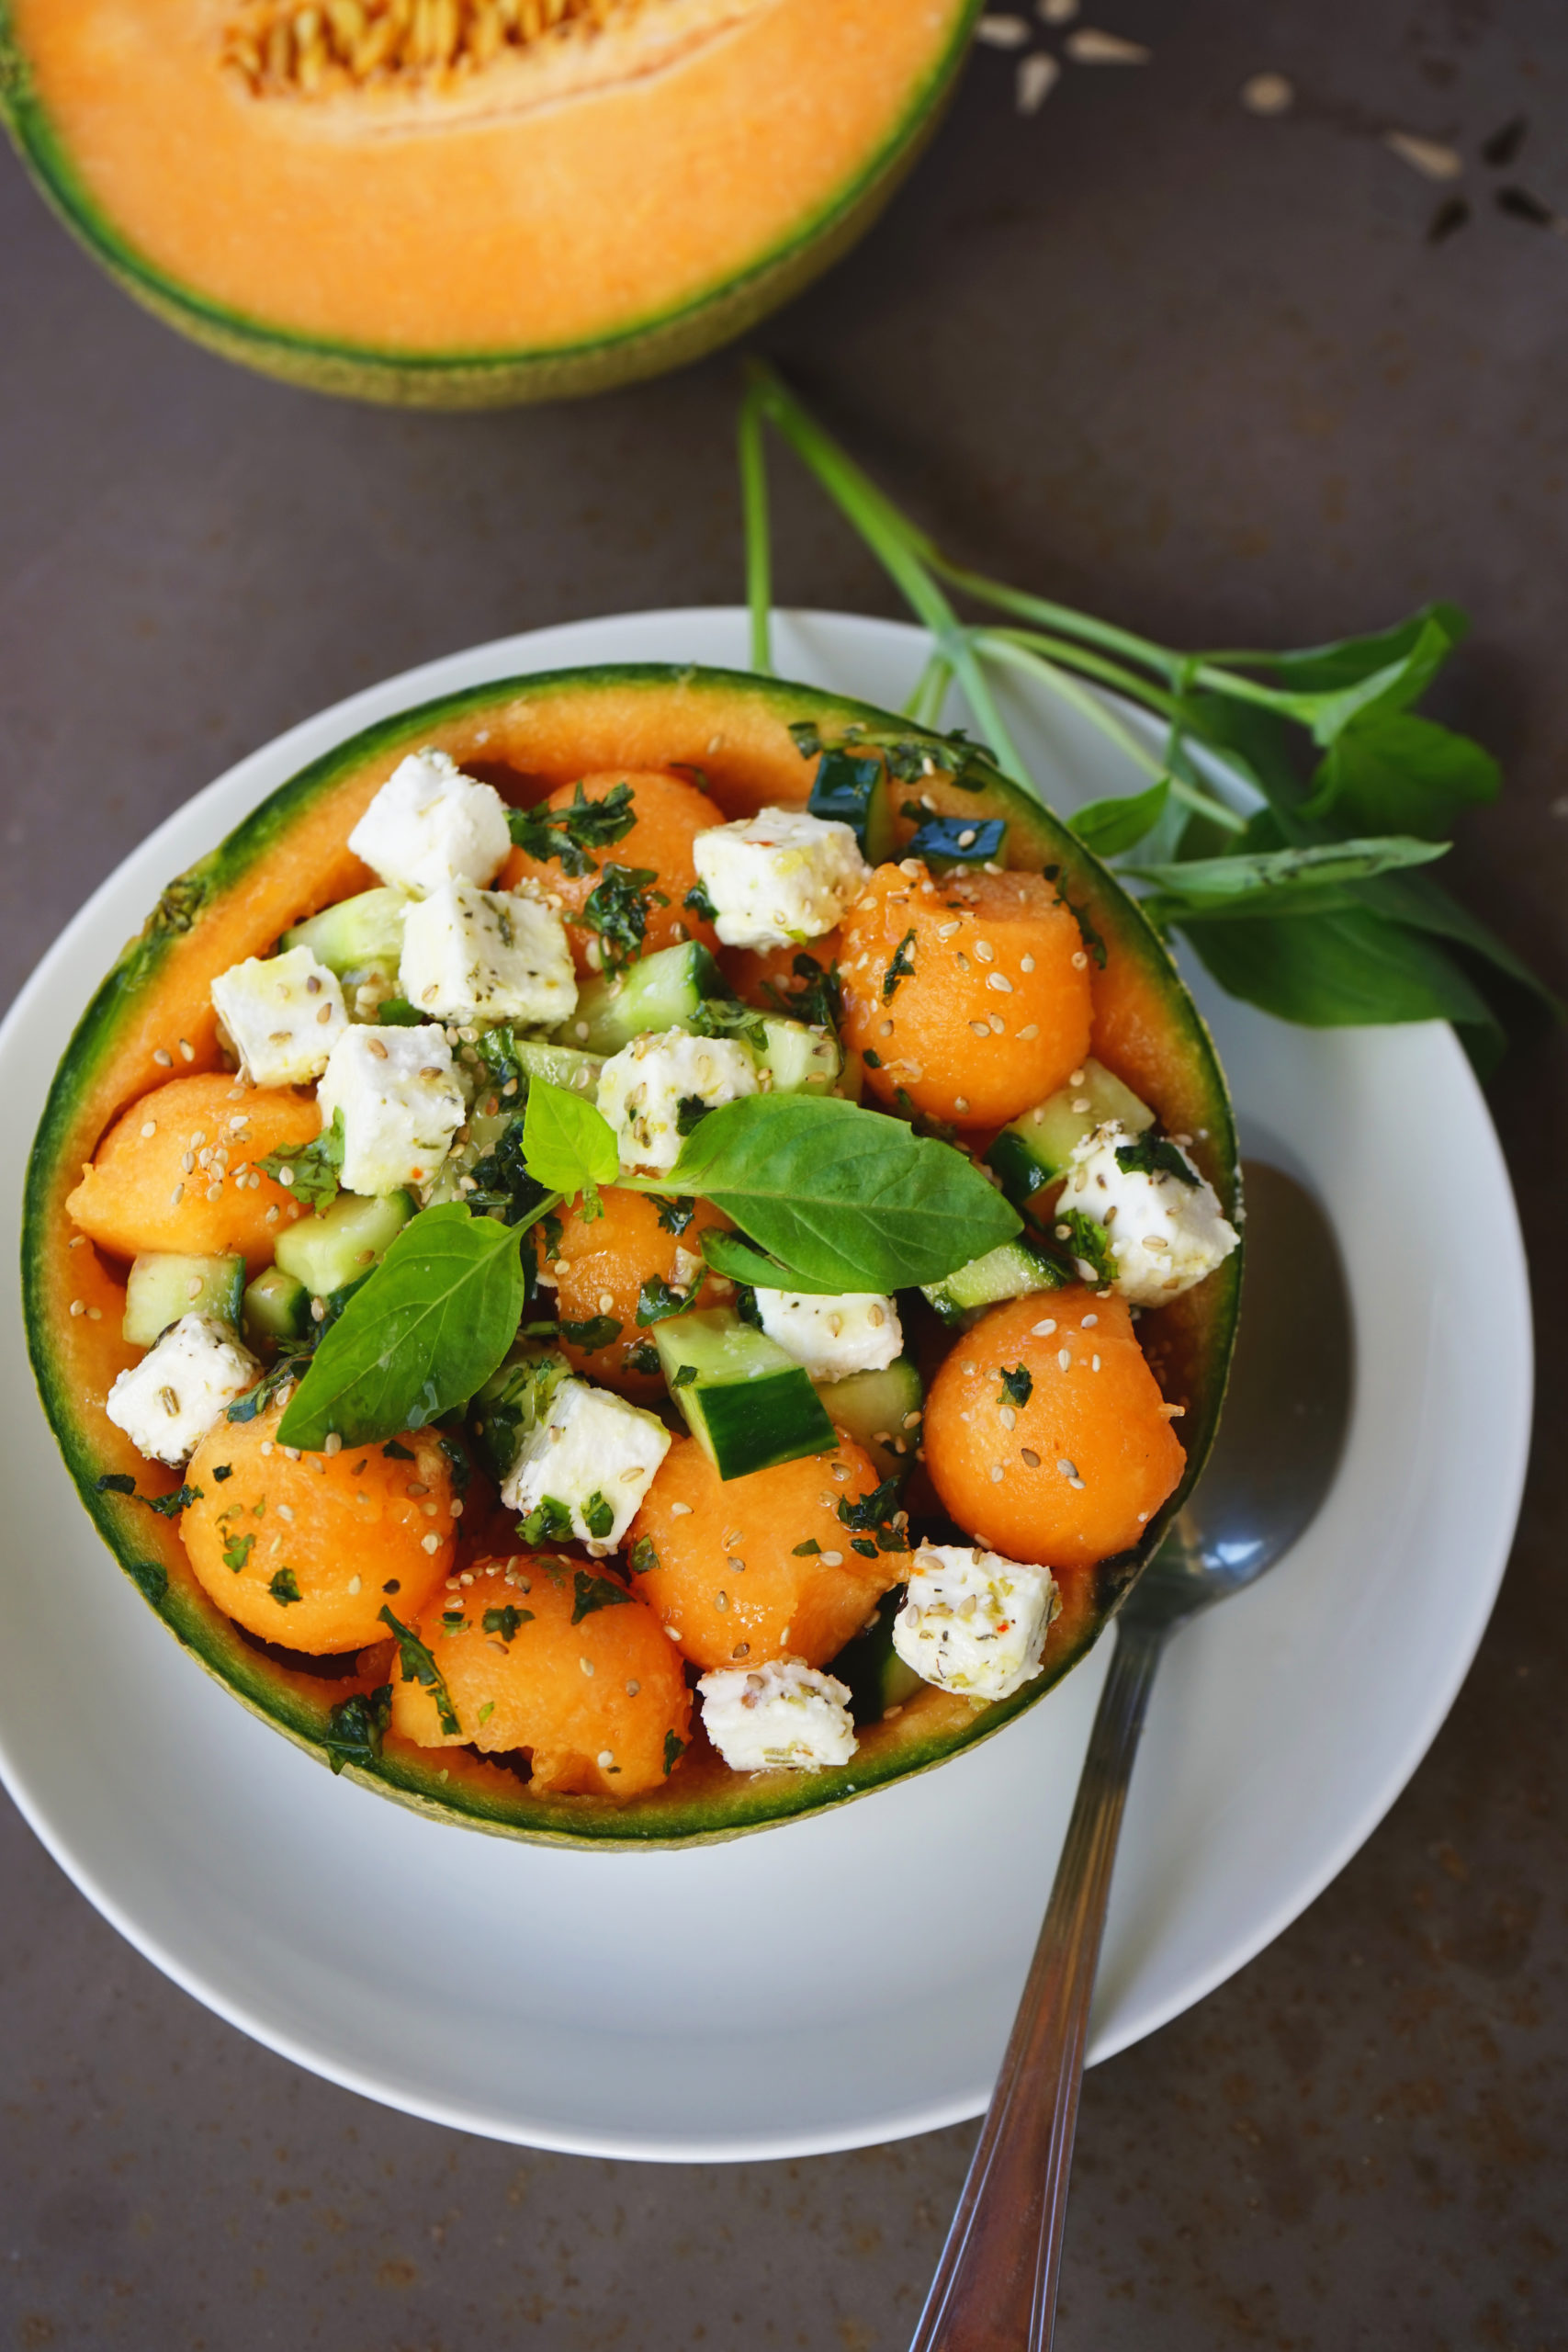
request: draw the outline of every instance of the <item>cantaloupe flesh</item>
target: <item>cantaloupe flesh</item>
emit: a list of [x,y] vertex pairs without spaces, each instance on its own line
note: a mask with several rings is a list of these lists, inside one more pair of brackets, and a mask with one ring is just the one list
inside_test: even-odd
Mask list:
[[777,0],[667,69],[515,119],[476,120],[397,130],[306,101],[251,96],[219,63],[229,7],[188,0],[13,0],[13,31],[39,103],[91,205],[141,259],[177,287],[228,313],[325,344],[407,356],[528,352],[592,345],[696,303],[809,233],[873,169],[942,74],[971,9],[962,0]]

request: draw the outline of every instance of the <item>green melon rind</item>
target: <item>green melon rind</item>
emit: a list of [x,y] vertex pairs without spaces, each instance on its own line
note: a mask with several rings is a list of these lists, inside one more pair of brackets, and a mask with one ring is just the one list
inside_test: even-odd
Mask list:
[[[727,703],[742,695],[773,704],[784,721],[808,719],[826,730],[887,727],[888,714],[842,696],[741,673],[665,664],[624,664],[486,682],[374,724],[281,784],[209,854],[167,888],[142,933],[129,945],[84,1012],[53,1080],[29,1161],[22,1229],[22,1289],[29,1353],[41,1400],[73,1478],[104,1541],[175,1637],[252,1711],[324,1762],[328,1706],[360,1684],[330,1685],[283,1669],[246,1641],[190,1579],[166,1585],[141,1505],[95,1488],[101,1463],[50,1352],[42,1230],[78,1091],[114,1049],[121,1012],[154,980],[171,945],[203,906],[237,887],[310,806],[371,758],[417,745],[446,721],[516,698],[605,689],[708,689]],[[389,1746],[376,1768],[345,1765],[344,1774],[419,1811],[496,1834],[560,1845],[654,1847],[720,1840],[860,1798],[990,1736],[1040,1699],[1088,1650],[1176,1514],[1201,1468],[1218,1424],[1240,1295],[1240,1250],[1209,1281],[1205,1376],[1187,1430],[1188,1472],[1134,1555],[1100,1566],[1095,1611],[1082,1638],[1053,1652],[1048,1671],[1010,1700],[976,1709],[966,1726],[886,1742],[835,1771],[724,1780],[722,1797],[684,1795],[678,1774],[663,1791],[616,1808],[586,1799],[533,1794],[501,1768],[467,1769],[454,1787],[437,1759],[454,1752]],[[1236,1137],[1228,1093],[1209,1032],[1151,925],[1100,864],[1024,788],[999,775],[971,802],[976,815],[999,815],[1040,856],[1110,899],[1119,916],[1114,944],[1153,972],[1203,1086],[1221,1204],[1234,1216],[1238,1199]]]
[[953,90],[984,0],[964,0],[947,46],[914,92],[901,122],[851,182],[782,243],[739,274],[671,311],[652,313],[601,338],[533,352],[409,353],[322,341],[235,312],[190,290],[132,245],[96,205],[39,97],[6,0],[0,0],[0,114],[35,185],[63,223],[128,295],[164,322],[223,357],[278,379],[333,395],[391,406],[467,409],[495,408],[587,396],[685,366],[742,334],[829,268],[870,228],[933,135]]

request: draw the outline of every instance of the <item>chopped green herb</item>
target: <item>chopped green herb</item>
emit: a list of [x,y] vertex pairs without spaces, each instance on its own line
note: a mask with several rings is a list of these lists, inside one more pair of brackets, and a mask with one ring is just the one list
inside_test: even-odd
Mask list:
[[654,868],[623,867],[613,863],[603,869],[601,878],[585,900],[580,920],[600,935],[603,969],[613,974],[641,956],[649,914],[653,905],[669,905],[668,896],[652,888],[658,877]]
[[222,1558],[225,1566],[237,1575],[244,1569],[256,1539],[254,1533],[231,1536],[223,1548]]
[[538,1230],[542,1236],[547,1258],[553,1261],[559,1258],[563,1240],[563,1227],[561,1219],[552,1210],[542,1215],[538,1220]]
[[586,854],[591,848],[607,847],[623,839],[636,821],[634,797],[629,782],[617,783],[602,799],[589,800],[579,782],[572,803],[563,809],[541,808],[508,810],[508,823],[513,843],[539,862],[558,857],[566,874],[576,878],[597,870],[597,861]]
[[682,902],[684,908],[710,924],[716,922],[717,911],[700,879],[685,893]]
[[1052,1230],[1056,1242],[1064,1244],[1080,1279],[1102,1286],[1114,1282],[1117,1270],[1108,1232],[1102,1225],[1078,1209],[1058,1211]]
[[495,1702],[490,1699],[484,1702],[479,1711],[477,1722],[481,1728],[489,1720],[494,1711]]
[[602,1542],[608,1537],[615,1522],[615,1510],[600,1490],[595,1490],[582,1506],[582,1519],[590,1535],[595,1542]]
[[620,1338],[623,1327],[617,1319],[607,1315],[581,1320],[562,1319],[559,1327],[562,1339],[588,1352],[593,1353],[610,1346]]
[[882,1058],[874,1048],[867,1048],[862,1057],[866,1067],[873,1069],[879,1069],[882,1066]]
[[259,1383],[227,1408],[225,1418],[229,1423],[243,1424],[251,1422],[268,1408],[280,1392],[300,1377],[310,1361],[308,1352],[294,1351],[282,1354]]
[[805,983],[800,989],[790,992],[786,1008],[810,1025],[836,1029],[842,1018],[842,992],[840,978],[836,967],[824,967],[818,959],[803,951],[793,958],[793,973]]
[[693,1094],[680,1099],[677,1108],[676,1127],[678,1136],[683,1138],[690,1136],[715,1106],[708,1103],[700,1096]]
[[660,1367],[657,1348],[651,1341],[642,1340],[626,1350],[623,1355],[623,1365],[625,1369],[650,1375],[658,1374]]
[[390,1682],[364,1694],[357,1694],[335,1704],[329,1710],[328,1729],[324,1741],[332,1771],[339,1774],[346,1764],[367,1765],[380,1758],[384,1734],[389,1724],[392,1694]]
[[113,1492],[130,1497],[136,1494],[136,1483],[133,1476],[122,1473],[110,1473],[100,1476],[96,1481],[96,1493]]
[[330,1126],[305,1145],[267,1154],[254,1164],[291,1192],[293,1197],[312,1208],[325,1207],[338,1193],[344,1150],[344,1131],[342,1109],[335,1111]]
[[822,1546],[816,1539],[808,1539],[794,1547],[793,1556],[804,1557],[820,1555]]
[[1003,1396],[997,1401],[1021,1408],[1029,1404],[1033,1385],[1032,1376],[1027,1366],[1021,1364],[1011,1370],[998,1368]]
[[954,1127],[919,1110],[906,1089],[898,1086],[894,1091],[897,1115],[907,1120],[918,1134],[934,1140],[951,1144],[955,1141],[957,1131]]
[[394,996],[382,1001],[376,1010],[376,1020],[378,1025],[407,1026],[422,1025],[427,1017],[404,998]]
[[222,1483],[232,1476],[232,1464],[214,1465],[211,1475],[215,1483]]
[[270,1579],[268,1589],[271,1597],[282,1606],[299,1602],[302,1599],[296,1576],[292,1568],[286,1566],[279,1568]]
[[381,1589],[386,1593],[395,1593],[400,1589],[400,1579],[392,1577],[384,1582]]
[[444,1610],[441,1622],[444,1632],[449,1636],[467,1627],[467,1619],[465,1610],[459,1606]]
[[520,1540],[531,1546],[547,1542],[570,1542],[575,1532],[571,1511],[555,1498],[546,1496],[519,1524]]
[[605,1608],[628,1603],[632,1597],[626,1589],[607,1577],[592,1574],[581,1568],[575,1571],[573,1582],[574,1602],[570,1623],[575,1626],[589,1615]]
[[395,1438],[385,1442],[380,1449],[384,1458],[412,1462],[417,1458],[413,1451],[404,1446]]
[[668,1778],[688,1746],[671,1730],[666,1733],[663,1748],[664,1776]]
[[659,1556],[650,1537],[644,1535],[637,1538],[631,1547],[628,1555],[628,1565],[633,1572],[639,1575],[653,1572],[660,1566]]
[[735,1306],[739,1321],[756,1329],[763,1329],[761,1313],[757,1301],[755,1284],[743,1283],[738,1286],[735,1295]]
[[1116,1148],[1115,1157],[1118,1167],[1127,1172],[1141,1172],[1153,1177],[1162,1174],[1170,1175],[1190,1189],[1197,1189],[1200,1179],[1177,1146],[1151,1126],[1130,1142]]
[[678,1368],[674,1377],[673,1385],[677,1390],[696,1382],[698,1376],[696,1365],[684,1362]]
[[458,1438],[444,1433],[438,1439],[439,1447],[451,1466],[453,1490],[458,1498],[466,1497],[471,1481],[472,1464],[467,1450]]
[[851,1540],[851,1550],[870,1558],[876,1558],[878,1547],[874,1540],[856,1536]]
[[694,1198],[683,1196],[663,1197],[654,1195],[659,1224],[663,1230],[678,1238],[690,1227],[697,1204]]
[[852,1547],[870,1557],[879,1549],[885,1552],[903,1552],[909,1548],[896,1510],[898,1478],[895,1473],[858,1501],[843,1496],[838,1502],[838,1516],[844,1526],[852,1531],[863,1531],[875,1541],[854,1543]]
[[183,1483],[180,1487],[171,1494],[156,1498],[140,1497],[154,1513],[166,1519],[173,1519],[195,1502],[202,1498],[203,1490]]
[[644,1281],[640,1290],[636,1319],[639,1328],[644,1328],[683,1312],[691,1303],[690,1295],[674,1287],[661,1277],[650,1276]]
[[383,1604],[378,1618],[390,1628],[398,1645],[402,1681],[419,1683],[432,1692],[441,1730],[449,1736],[460,1735],[460,1724],[440,1669],[431,1651],[417,1634],[398,1620],[389,1605]]
[[906,978],[914,977],[914,966],[908,954],[916,938],[916,932],[912,928],[908,931],[897,948],[885,974],[882,986],[882,996],[885,1002],[890,1001],[901,980]]
[[535,1621],[534,1612],[507,1603],[501,1607],[489,1609],[483,1613],[482,1627],[485,1634],[497,1635],[507,1644],[511,1643],[523,1624]]

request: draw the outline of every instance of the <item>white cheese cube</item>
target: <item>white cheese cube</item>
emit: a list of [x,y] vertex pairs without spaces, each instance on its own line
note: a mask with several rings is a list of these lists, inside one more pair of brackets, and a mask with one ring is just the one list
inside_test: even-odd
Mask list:
[[714,908],[718,939],[728,946],[761,949],[810,941],[835,928],[863,887],[869,872],[851,826],[796,811],[768,808],[752,818],[700,832],[693,840],[693,856],[700,880]]
[[551,1501],[570,1516],[571,1534],[597,1556],[618,1548],[672,1441],[658,1418],[580,1378],[569,1375],[557,1385],[545,1416],[522,1442],[501,1490],[503,1503],[525,1515]]
[[913,1556],[905,1600],[894,1622],[892,1639],[897,1654],[924,1682],[973,1698],[993,1701],[1009,1697],[1039,1673],[1046,1631],[1057,1606],[1055,1582],[1047,1568],[1016,1563],[976,1547],[923,1545]]
[[763,1331],[806,1369],[813,1380],[834,1381],[857,1373],[885,1369],[901,1354],[904,1338],[893,1297],[877,1294],[806,1295],[758,1286],[755,1295]]
[[792,1659],[780,1659],[751,1669],[726,1668],[706,1673],[698,1683],[704,1730],[727,1764],[738,1772],[773,1770],[814,1770],[848,1763],[858,1745],[848,1708],[848,1688],[830,1675]]
[[183,1465],[226,1408],[254,1385],[260,1374],[259,1364],[223,1321],[192,1313],[174,1324],[138,1363],[120,1373],[110,1388],[105,1408],[109,1419],[128,1435],[143,1456],[175,1466]]
[[367,1196],[382,1195],[411,1184],[427,1184],[435,1175],[466,1114],[465,1095],[454,1071],[450,1047],[439,1028],[358,1025],[347,1028],[333,1049],[317,1094],[324,1130],[341,1110],[345,1145],[340,1181],[346,1191]]
[[464,1024],[516,1020],[532,1025],[558,1026],[574,1012],[578,991],[571,952],[561,919],[536,899],[455,883],[443,885],[407,909],[399,975],[402,994],[417,1010],[434,1019]]
[[682,1119],[689,1132],[695,1105],[713,1106],[759,1091],[756,1065],[748,1048],[734,1039],[696,1037],[681,1031],[643,1034],[606,1061],[599,1076],[597,1106],[615,1132],[621,1165],[660,1172],[672,1167],[683,1144]]
[[1179,1148],[1164,1138],[1152,1147],[1187,1170],[1184,1177],[1169,1167],[1123,1169],[1117,1158],[1118,1149],[1151,1150],[1149,1137],[1135,1137],[1114,1120],[1097,1128],[1077,1148],[1057,1205],[1081,1211],[1106,1227],[1116,1271],[1113,1287],[1134,1304],[1157,1307],[1193,1286],[1221,1264],[1238,1245],[1238,1235],[1222,1215],[1216,1194]]
[[258,1087],[298,1085],[313,1080],[325,1068],[333,1046],[346,1025],[346,1010],[339,978],[302,945],[269,959],[247,958],[212,980],[211,1001],[237,1052],[244,1076]]
[[455,880],[483,886],[491,882],[510,852],[511,842],[505,805],[492,786],[463,775],[446,753],[427,747],[406,757],[378,791],[349,837],[348,846],[388,884],[422,895]]

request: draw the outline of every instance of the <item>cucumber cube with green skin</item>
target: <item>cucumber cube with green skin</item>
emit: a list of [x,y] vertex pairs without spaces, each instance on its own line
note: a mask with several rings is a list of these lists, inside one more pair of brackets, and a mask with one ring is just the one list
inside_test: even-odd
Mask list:
[[471,1177],[479,1162],[493,1151],[506,1131],[520,1115],[521,1091],[496,1113],[473,1112],[466,1124],[466,1136],[450,1149],[426,1195],[426,1204],[433,1206],[464,1199],[472,1186],[465,1186],[464,1179]]
[[150,1350],[164,1330],[187,1314],[195,1314],[239,1328],[244,1294],[244,1260],[237,1255],[193,1255],[182,1253],[142,1253],[134,1260],[128,1278],[122,1335],[129,1344]]
[[602,975],[581,985],[574,1018],[557,1032],[558,1042],[603,1057],[614,1056],[638,1035],[682,1027],[705,1000],[726,996],[728,988],[711,952],[700,943],[689,942],[647,955],[617,976]]
[[831,1451],[836,1442],[832,1425],[806,1372],[783,1349],[728,1308],[694,1312],[659,1323],[652,1333],[667,1384],[693,1434],[724,1481],[804,1456]]
[[341,978],[362,974],[373,967],[387,967],[395,978],[403,945],[403,922],[409,900],[402,891],[387,887],[364,892],[328,908],[286,932],[279,944],[285,951],[301,945],[308,946],[320,963]]
[[1001,864],[1007,827],[1003,820],[934,816],[924,819],[905,846],[904,854],[920,859],[934,872],[942,873],[958,865]]
[[276,1266],[300,1282],[312,1296],[323,1298],[358,1280],[376,1263],[415,1211],[410,1193],[399,1191],[375,1199],[343,1193],[325,1212],[305,1217],[284,1230],[276,1247]]
[[843,1054],[833,1034],[783,1016],[761,1015],[760,1019],[765,1043],[752,1047],[760,1069],[772,1073],[772,1091],[778,1093],[797,1091],[829,1092],[837,1084],[844,1068]]
[[1153,1125],[1156,1114],[1112,1073],[1091,1058],[1073,1079],[1042,1103],[1004,1126],[985,1156],[1009,1198],[1020,1207],[1066,1176],[1075,1150],[1096,1128],[1111,1121],[1117,1121],[1132,1136]]
[[500,1086],[517,1080],[513,1107],[522,1105],[527,1079],[536,1078],[593,1102],[605,1056],[557,1042],[518,1036],[503,1026],[480,1036],[477,1046],[482,1062]]
[[264,1343],[281,1344],[302,1338],[310,1327],[310,1295],[303,1283],[276,1265],[265,1269],[244,1291],[243,1325],[246,1339],[254,1345]]
[[920,1677],[895,1651],[892,1639],[893,1624],[905,1595],[902,1585],[883,1595],[872,1622],[847,1644],[826,1669],[851,1690],[851,1713],[857,1725],[879,1722],[926,1687]]
[[885,1369],[852,1374],[839,1381],[817,1383],[818,1394],[834,1426],[842,1430],[871,1456],[882,1477],[905,1475],[912,1467],[920,1436],[923,1387],[918,1368],[907,1355]]
[[875,754],[858,753],[843,749],[824,750],[812,786],[807,806],[811,816],[849,824],[855,833],[864,857],[874,867],[893,858],[896,846],[892,783],[883,760]]
[[1019,1237],[960,1268],[938,1283],[923,1287],[923,1295],[945,1322],[955,1326],[968,1314],[1004,1301],[1064,1286],[1071,1278],[1065,1269],[1027,1238]]

